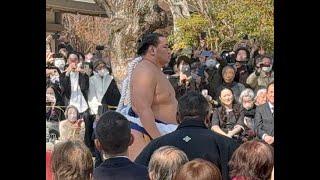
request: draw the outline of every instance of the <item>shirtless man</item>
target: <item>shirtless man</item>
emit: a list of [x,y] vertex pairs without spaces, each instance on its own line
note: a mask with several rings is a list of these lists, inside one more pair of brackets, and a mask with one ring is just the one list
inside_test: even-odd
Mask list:
[[163,135],[155,123],[172,124],[177,124],[176,120],[177,106],[177,101],[175,97],[175,92],[169,81],[160,69],[170,61],[171,55],[167,40],[165,37],[157,33],[152,33],[144,37],[138,46],[138,55],[142,56],[142,59],[132,71],[131,80],[129,84],[130,88],[131,102],[131,108],[128,114],[131,116],[139,117],[142,127],[135,128],[137,124],[131,123],[131,131],[134,137],[134,143],[129,149],[129,155],[130,159],[135,159],[135,158],[149,141]]

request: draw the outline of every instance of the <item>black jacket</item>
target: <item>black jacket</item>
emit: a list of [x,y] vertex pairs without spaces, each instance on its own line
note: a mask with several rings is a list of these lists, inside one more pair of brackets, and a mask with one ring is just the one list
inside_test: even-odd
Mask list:
[[[65,105],[68,105],[70,100],[71,94],[71,86],[70,75],[68,76],[67,77],[66,72],[63,72],[60,76],[60,81],[62,97],[63,97]],[[82,93],[86,101],[88,101],[89,82],[89,78],[87,74],[83,73],[79,73],[79,77],[78,82]]]
[[250,87],[246,82],[246,81],[249,76],[253,71],[250,66],[246,65],[242,65],[241,67],[237,69],[234,80],[236,82],[238,82],[244,85],[245,87],[250,88]]
[[118,88],[116,83],[114,79],[113,79],[110,84],[108,88],[101,101],[102,104],[105,104],[113,106],[117,106],[119,103],[119,101],[121,97],[121,95]]
[[217,89],[222,83],[223,81],[221,75],[221,68],[218,69],[214,68],[212,69],[207,69],[207,71],[206,71],[208,74],[209,75],[208,80],[209,84],[208,93],[210,96],[214,98],[218,96],[217,94],[216,96]]
[[211,125],[217,125],[226,133],[234,128],[235,125],[240,125],[243,127],[245,127],[243,120],[244,116],[244,111],[242,110],[243,108],[238,104],[234,104],[232,109],[234,110],[227,115],[225,112],[225,107],[224,109],[221,105],[219,108],[215,109],[212,116],[212,120]]
[[176,147],[185,152],[189,159],[190,160],[197,158],[202,158],[210,161],[216,164],[220,169],[224,180],[230,179],[228,173],[228,163],[234,151],[239,145],[236,141],[215,133],[208,129],[205,125],[203,121],[199,120],[185,120],[178,126],[177,130],[173,132],[155,139],[148,144],[139,155],[134,162],[147,166],[150,160],[152,153],[160,147],[168,145]]
[[95,180],[148,180],[148,172],[147,167],[133,163],[128,159],[124,157],[117,157],[115,158],[111,158],[106,160],[98,167],[94,169],[93,178]]

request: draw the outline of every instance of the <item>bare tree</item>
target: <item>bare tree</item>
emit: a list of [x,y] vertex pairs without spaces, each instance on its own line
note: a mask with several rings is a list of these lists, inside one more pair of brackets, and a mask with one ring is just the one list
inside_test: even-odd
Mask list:
[[185,0],[166,0],[170,8],[173,18],[174,27],[174,31],[177,31],[177,27],[176,23],[179,18],[186,18],[190,17],[190,15],[187,1]]
[[124,78],[126,74],[126,67],[129,61],[135,56],[136,50],[136,43],[141,35],[148,32],[153,32],[160,28],[164,28],[168,26],[172,20],[168,19],[167,13],[159,6],[157,0],[94,0],[98,5],[105,9],[106,13],[110,19],[110,24],[108,28],[109,39],[108,43],[110,52],[111,59],[111,63],[116,81],[120,84]]
[[64,31],[62,32],[66,38],[67,41],[69,41],[73,48],[78,51],[84,53],[94,52],[97,45],[105,45],[108,40],[108,35],[106,30],[109,23],[109,19],[107,18],[97,17],[77,14],[63,13],[63,19],[62,23],[64,27]]

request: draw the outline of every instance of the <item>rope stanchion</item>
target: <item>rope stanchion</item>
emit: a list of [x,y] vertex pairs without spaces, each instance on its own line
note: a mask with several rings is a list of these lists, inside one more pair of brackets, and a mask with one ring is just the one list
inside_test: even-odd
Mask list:
[[[61,111],[66,112],[61,108],[65,108],[68,106],[45,106],[47,107],[60,109]],[[108,110],[109,109],[116,110],[118,106],[107,105]]]
[[45,107],[56,108],[60,110],[64,113],[65,111],[61,108],[66,108],[68,106],[47,106]]

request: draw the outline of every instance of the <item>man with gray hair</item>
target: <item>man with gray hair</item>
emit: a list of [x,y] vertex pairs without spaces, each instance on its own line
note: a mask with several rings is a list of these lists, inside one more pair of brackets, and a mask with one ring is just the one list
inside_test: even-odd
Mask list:
[[158,149],[152,154],[148,167],[149,176],[150,180],[171,180],[173,177],[176,171],[184,164],[189,161],[187,156],[184,152],[173,146],[163,146]]
[[255,120],[258,137],[263,140],[267,143],[269,144],[273,144],[274,142],[274,82],[272,82],[268,85],[267,89],[267,93],[266,98],[267,96],[267,102],[257,108],[255,114]]
[[266,98],[267,90],[266,88],[262,88],[260,89],[256,92],[255,101],[255,105],[258,106],[262,105],[262,104],[266,103]]
[[240,104],[242,104],[243,108],[247,109],[251,109],[254,105],[254,96],[255,98],[253,90],[249,88],[247,88],[243,90],[240,95],[239,100]]

